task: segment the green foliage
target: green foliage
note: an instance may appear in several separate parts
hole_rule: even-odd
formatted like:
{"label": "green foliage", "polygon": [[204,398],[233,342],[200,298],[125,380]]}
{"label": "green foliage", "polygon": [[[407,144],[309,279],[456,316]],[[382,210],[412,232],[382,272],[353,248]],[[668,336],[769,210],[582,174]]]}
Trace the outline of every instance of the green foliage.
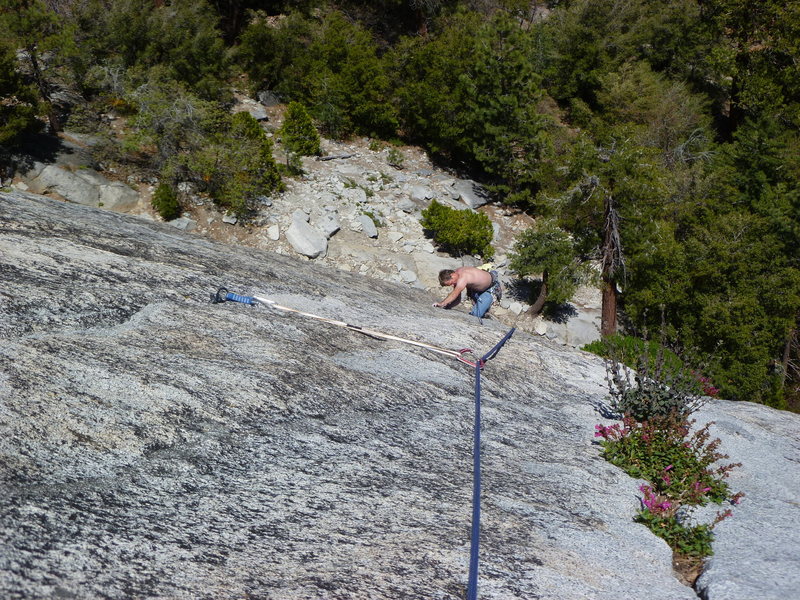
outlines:
{"label": "green foliage", "polygon": [[491,245],[493,230],[490,220],[485,215],[467,210],[459,210],[451,208],[433,200],[429,207],[422,211],[422,226],[431,232],[435,241],[449,251],[459,255],[466,254],[477,254],[488,260],[494,256],[494,249]]}
{"label": "green foliage", "polygon": [[180,157],[179,164],[181,168],[178,172],[208,192],[216,203],[242,218],[247,216],[256,208],[256,197],[284,189],[281,179],[272,155],[272,143],[256,120],[247,112],[240,112],[223,121],[219,129],[210,133],[202,146]]}
{"label": "green foliage", "polygon": [[645,525],[654,533],[666,541],[672,549],[681,555],[689,557],[702,558],[713,555],[712,543],[714,538],[711,526],[707,524],[691,525],[684,524],[674,515],[666,515],[660,512],[645,508],[637,514],[635,521]]}
{"label": "green foliage", "polygon": [[689,162],[703,155],[709,136],[707,132],[710,124],[707,103],[701,96],[692,93],[685,83],[671,80],[653,71],[645,61],[623,63],[619,69],[600,76],[597,93],[598,113],[602,121],[611,126],[622,123],[637,125],[642,128],[638,133],[638,142],[643,146],[659,148],[665,163]]}
{"label": "green foliage", "polygon": [[28,89],[35,89],[38,98],[37,107],[47,114],[51,130],[56,133],[62,128],[53,97],[55,85],[62,76],[63,69],[66,62],[75,52],[71,26],[67,24],[41,0],[6,0],[0,10],[0,28],[4,33],[4,40],[11,48],[24,50],[21,59],[29,76],[32,86]]}
{"label": "green foliage", "polygon": [[626,416],[621,423],[608,426],[596,425],[595,436],[601,438],[602,456],[633,477],[647,480],[650,484],[639,487],[643,495],[641,509],[636,519],[668,542],[675,552],[685,556],[701,558],[712,554],[713,527],[720,521],[731,515],[730,509],[720,513],[712,524],[690,524],[689,519],[692,507],[710,502],[720,503],[728,499],[735,505],[743,494],[732,495],[726,480],[730,472],[741,464],[719,464],[727,456],[718,451],[720,439],[710,440],[709,423],[698,429],[693,428],[694,423],[675,413],[641,422]]}
{"label": "green foliage", "polygon": [[132,121],[136,131],[125,141],[128,150],[152,155],[152,165],[161,171],[163,177],[172,182],[191,181],[200,189],[209,193],[216,203],[241,217],[247,216],[255,207],[256,197],[282,189],[282,182],[272,154],[272,143],[260,125],[249,113],[241,112],[231,115],[223,111],[217,103],[202,100],[194,96],[177,83],[168,80],[152,80],[148,85],[140,87],[130,98],[138,110]]}
{"label": "green foliage", "polygon": [[673,414],[641,422],[631,418],[623,419],[622,424],[605,427],[597,426],[598,437],[602,437],[603,457],[633,477],[647,480],[653,484],[657,492],[684,503],[705,504],[708,500],[719,503],[731,495],[725,479],[729,471],[737,465],[720,465],[719,461],[728,457],[719,452],[719,439],[710,440],[709,424],[699,429],[692,430],[693,422]]}
{"label": "green foliage", "polygon": [[397,95],[403,127],[408,136],[424,144],[433,152],[453,162],[475,169],[491,181],[496,192],[511,195],[510,201],[525,202],[533,198],[549,175],[553,122],[538,110],[543,99],[540,76],[533,70],[529,56],[534,53],[534,39],[520,28],[517,22],[505,13],[499,13],[489,21],[479,14],[462,12],[443,22],[441,34],[431,39],[420,38],[406,39],[394,49],[389,58],[398,84]]}
{"label": "green foliage", "polygon": [[777,116],[797,128],[800,124],[800,4],[783,0],[763,0],[754,4],[740,0],[710,0],[703,4],[709,18],[708,29],[719,41],[713,54],[720,73],[719,88],[730,102],[728,114],[728,131],[735,131],[747,117]]}
{"label": "green foliage", "polygon": [[287,151],[302,156],[320,155],[320,138],[305,107],[300,102],[290,102],[285,115],[285,119],[280,131],[283,143]]}
{"label": "green foliage", "polygon": [[559,303],[568,301],[575,292],[578,286],[588,278],[588,265],[578,259],[574,242],[570,235],[549,219],[537,223],[525,231],[518,237],[510,254],[510,269],[522,277],[534,274],[543,274],[543,282],[547,287],[547,300]]}
{"label": "green foliage", "polygon": [[697,372],[688,368],[675,354],[667,351],[662,344],[656,345],[654,357],[651,347],[645,343],[636,363],[635,370],[620,362],[615,355],[617,350],[613,345],[613,341],[609,340],[607,347],[611,352],[611,358],[605,360],[606,377],[611,397],[611,407],[616,413],[632,417],[638,421],[644,421],[676,415],[685,418],[704,404],[706,400]]}
{"label": "green foliage", "polygon": [[620,334],[610,335],[585,345],[582,349],[602,357],[615,360],[635,370],[643,359],[647,360],[649,369],[654,369],[658,360],[663,360],[669,370],[677,370],[683,366],[683,362],[678,355],[655,340],[645,340],[632,336]]}
{"label": "green foliage", "polygon": [[148,80],[150,69],[158,68],[164,77],[180,82],[194,94],[204,99],[226,99],[230,95],[225,82],[229,74],[229,60],[214,12],[205,1],[187,0],[173,0],[167,3],[154,3],[147,0],[128,0],[124,2],[108,2],[104,0],[90,0],[76,6],[72,17],[77,25],[77,37],[80,51],[73,61],[73,67],[80,82],[89,88],[97,82],[97,69],[114,72],[118,83],[123,79],[130,90]]}
{"label": "green foliage", "polygon": [[257,87],[268,87],[285,98],[302,102],[321,125],[323,131],[332,137],[341,138],[356,133],[388,138],[395,134],[398,124],[390,99],[391,86],[378,52],[378,47],[368,32],[361,27],[349,21],[338,10],[324,13],[318,24],[299,15],[291,15],[275,28],[262,19],[256,20],[243,34],[238,56],[243,67]]}
{"label": "green foliage", "polygon": [[160,183],[153,194],[151,201],[153,207],[165,221],[170,221],[180,216],[181,212],[181,207],[178,201],[176,192],[171,186],[165,183]]}
{"label": "green foliage", "polygon": [[12,49],[4,44],[0,44],[0,146],[12,146],[24,133],[41,129],[42,124],[36,117],[37,100],[34,90],[29,86],[25,84],[18,72],[14,53]]}
{"label": "green foliage", "polygon": [[158,169],[173,161],[176,156],[199,149],[206,145],[208,136],[219,132],[228,117],[218,104],[201,99],[189,91],[181,84],[172,79],[160,69],[152,69],[148,81],[125,98],[135,109],[135,114],[130,122],[134,132],[126,138],[126,145],[128,149],[152,154],[154,166]]}

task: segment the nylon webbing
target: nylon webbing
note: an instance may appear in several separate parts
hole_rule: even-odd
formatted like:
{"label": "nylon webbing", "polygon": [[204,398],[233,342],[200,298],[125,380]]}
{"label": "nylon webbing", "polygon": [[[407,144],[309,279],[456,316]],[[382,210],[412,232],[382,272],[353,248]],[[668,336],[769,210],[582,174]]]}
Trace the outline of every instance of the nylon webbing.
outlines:
{"label": "nylon webbing", "polygon": [[475,403],[474,426],[473,469],[472,527],[471,533],[469,575],[467,590],[467,600],[477,600],[478,565],[479,555],[481,476],[480,458],[481,454],[481,441],[480,437],[481,423],[481,411],[480,380],[481,370],[487,361],[493,359],[514,332],[516,328],[512,328],[497,344],[479,360],[475,367]]}

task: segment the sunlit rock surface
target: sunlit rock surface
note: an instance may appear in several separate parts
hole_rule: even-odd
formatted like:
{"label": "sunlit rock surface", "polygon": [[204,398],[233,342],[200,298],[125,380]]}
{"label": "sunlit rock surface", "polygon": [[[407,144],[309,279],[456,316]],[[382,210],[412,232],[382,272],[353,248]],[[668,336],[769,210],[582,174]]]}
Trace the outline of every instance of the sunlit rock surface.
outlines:
{"label": "sunlit rock surface", "polygon": [[[473,370],[452,358],[408,345],[375,339],[313,319],[240,304],[210,304],[208,296],[218,288],[268,297],[286,306],[448,348],[487,352],[508,329],[494,320],[480,323],[462,312],[434,309],[423,291],[331,270],[271,253],[217,244],[162,224],[31,195],[0,194],[0,598],[48,598],[463,599],[467,576],[472,478]],[[604,395],[602,363],[596,358],[518,332],[483,372],[483,506],[479,596],[488,599],[689,599],[697,595],[673,577],[669,547],[632,519],[638,505],[637,483],[599,457],[592,433]],[[746,597],[760,598],[759,583],[742,578]],[[784,553],[797,555],[796,543],[787,540]],[[716,594],[711,580],[708,598],[734,598]],[[753,565],[734,565],[742,573]]]}

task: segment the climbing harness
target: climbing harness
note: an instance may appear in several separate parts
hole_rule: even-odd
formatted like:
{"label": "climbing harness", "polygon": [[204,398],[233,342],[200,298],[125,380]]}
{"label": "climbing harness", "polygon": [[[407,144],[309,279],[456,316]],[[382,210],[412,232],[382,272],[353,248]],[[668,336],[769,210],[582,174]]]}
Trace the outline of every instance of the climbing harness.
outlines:
{"label": "climbing harness", "polygon": [[478,360],[472,362],[463,356],[472,353],[471,349],[451,350],[365,328],[280,305],[273,300],[256,296],[245,296],[229,292],[225,287],[218,289],[216,293],[211,295],[211,303],[222,303],[230,301],[251,305],[260,304],[282,311],[294,313],[358,332],[376,338],[396,341],[428,349],[438,353],[452,357],[475,368],[475,401],[474,418],[472,515],[469,570],[467,589],[467,600],[477,600],[480,525],[481,461],[481,371],[487,362],[496,356],[499,351],[512,336],[516,328],[512,328],[491,350]]}
{"label": "climbing harness", "polygon": [[396,341],[424,348],[440,354],[452,357],[475,368],[477,362],[467,359],[465,355],[472,354],[472,350],[467,348],[455,350],[438,347],[433,345],[388,334],[375,330],[324,317],[277,304],[274,300],[257,296],[245,296],[229,292],[226,288],[222,287],[215,294],[211,294],[211,302],[216,304],[231,301],[251,305],[259,304],[282,311],[294,313],[337,326],[352,330],[365,335],[376,338]]}

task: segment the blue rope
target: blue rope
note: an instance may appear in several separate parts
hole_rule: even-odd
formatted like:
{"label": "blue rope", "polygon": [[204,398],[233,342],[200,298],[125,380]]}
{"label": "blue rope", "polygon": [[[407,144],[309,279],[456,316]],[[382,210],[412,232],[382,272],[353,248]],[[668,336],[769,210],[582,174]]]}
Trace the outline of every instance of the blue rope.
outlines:
{"label": "blue rope", "polygon": [[480,373],[485,363],[495,357],[498,352],[513,334],[516,328],[512,328],[496,345],[477,362],[475,369],[475,408],[473,462],[473,484],[472,519],[469,576],[467,590],[467,600],[477,600],[477,589],[480,527],[480,504],[481,484],[480,461],[480,410],[481,406],[480,391]]}

